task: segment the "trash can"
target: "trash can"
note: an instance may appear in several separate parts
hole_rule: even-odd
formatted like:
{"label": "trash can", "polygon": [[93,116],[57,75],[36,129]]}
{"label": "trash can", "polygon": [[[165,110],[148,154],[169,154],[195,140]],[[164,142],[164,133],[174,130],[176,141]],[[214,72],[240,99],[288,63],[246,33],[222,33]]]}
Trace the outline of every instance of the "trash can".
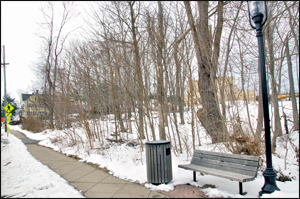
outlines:
{"label": "trash can", "polygon": [[159,141],[152,141],[146,142],[146,156],[147,176],[147,180],[148,182],[156,185],[170,182],[172,179],[172,165],[171,152],[171,148],[170,141],[166,140],[161,140]]}

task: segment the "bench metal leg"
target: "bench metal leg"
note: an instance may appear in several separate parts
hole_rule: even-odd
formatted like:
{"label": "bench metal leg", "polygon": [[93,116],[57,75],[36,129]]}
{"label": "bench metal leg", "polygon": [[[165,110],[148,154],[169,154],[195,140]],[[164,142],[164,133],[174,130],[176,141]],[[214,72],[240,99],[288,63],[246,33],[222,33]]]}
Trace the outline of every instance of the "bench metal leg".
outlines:
{"label": "bench metal leg", "polygon": [[239,182],[239,194],[242,195],[246,195],[247,193],[248,192],[243,192],[243,187],[242,182]]}
{"label": "bench metal leg", "polygon": [[197,182],[196,181],[196,171],[193,171],[193,181]]}

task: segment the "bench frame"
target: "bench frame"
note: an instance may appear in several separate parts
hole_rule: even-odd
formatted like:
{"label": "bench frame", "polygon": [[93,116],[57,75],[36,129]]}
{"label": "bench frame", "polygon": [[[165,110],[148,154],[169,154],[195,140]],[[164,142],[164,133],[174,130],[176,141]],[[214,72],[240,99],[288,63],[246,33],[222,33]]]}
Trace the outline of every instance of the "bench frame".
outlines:
{"label": "bench frame", "polygon": [[230,154],[215,152],[199,150],[195,150],[192,160],[190,164],[186,164],[178,165],[178,167],[184,169],[193,171],[193,181],[197,182],[196,181],[196,172],[200,172],[206,174],[212,175],[225,178],[239,182],[239,194],[244,195],[248,192],[243,192],[243,182],[251,181],[255,179],[257,175],[257,172],[259,167],[260,157],[256,156],[243,155],[235,154]]}

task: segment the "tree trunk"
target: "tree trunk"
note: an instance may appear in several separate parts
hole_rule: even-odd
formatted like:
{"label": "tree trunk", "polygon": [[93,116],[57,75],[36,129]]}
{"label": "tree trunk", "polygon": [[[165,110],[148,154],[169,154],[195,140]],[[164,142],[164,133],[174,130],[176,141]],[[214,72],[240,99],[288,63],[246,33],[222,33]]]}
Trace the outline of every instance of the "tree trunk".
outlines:
{"label": "tree trunk", "polygon": [[163,116],[164,110],[164,91],[163,84],[164,86],[163,77],[163,66],[162,57],[163,49],[162,51],[163,45],[163,15],[162,6],[160,1],[158,1],[158,11],[159,9],[158,16],[158,44],[157,63],[157,90],[158,106],[159,126],[159,130],[160,140],[166,140],[166,137],[164,125],[164,114]]}
{"label": "tree trunk", "polygon": [[[287,4],[287,2],[283,1],[285,5],[285,7],[288,11],[289,15],[289,23],[291,31],[292,34],[295,41],[295,44],[298,54],[299,57],[299,40],[298,42],[299,35],[297,36],[294,29],[295,29],[292,23],[293,15],[292,17],[291,11]],[[299,11],[299,6],[298,9]],[[299,29],[299,24],[298,27]]]}
{"label": "tree trunk", "polygon": [[185,6],[188,18],[189,24],[191,28],[194,42],[194,46],[196,51],[196,56],[198,64],[198,87],[203,107],[197,111],[197,116],[211,138],[213,143],[225,141],[227,136],[224,132],[224,128],[215,95],[214,88],[215,70],[217,66],[216,62],[218,55],[219,44],[220,38],[220,26],[222,26],[220,16],[222,19],[222,9],[223,11],[222,3],[218,3],[218,21],[217,30],[218,34],[216,34],[215,43],[214,47],[215,49],[213,56],[214,63],[211,63],[211,48],[208,48],[210,41],[210,37],[208,26],[208,2],[199,2],[200,22],[200,26],[199,31],[201,36],[199,41],[192,14],[191,9],[189,2],[185,1]]}
{"label": "tree trunk", "polygon": [[294,127],[294,131],[299,130],[299,116],[297,108],[297,104],[295,94],[294,84],[292,68],[291,56],[290,58],[288,39],[286,39],[286,54],[288,66],[289,81],[290,85],[290,94],[292,101],[293,113]]}
{"label": "tree trunk", "polygon": [[181,94],[181,81],[182,77],[181,72],[181,65],[178,58],[178,43],[175,43],[174,46],[174,57],[176,68],[176,101],[176,107],[175,111],[176,111],[178,107],[179,114],[180,112],[181,124],[184,124],[183,109]]}
{"label": "tree trunk", "polygon": [[266,28],[266,32],[265,36],[268,44],[269,53],[270,61],[269,67],[270,69],[271,79],[272,95],[272,99],[274,110],[275,122],[274,124],[275,128],[273,134],[273,138],[272,151],[275,152],[276,146],[276,140],[277,136],[282,136],[282,129],[280,119],[278,101],[278,93],[276,88],[277,86],[277,82],[275,78],[275,71],[274,73],[275,67],[274,54],[273,47],[274,49],[273,40],[273,30],[272,23],[270,23],[268,27]]}
{"label": "tree trunk", "polygon": [[[260,148],[260,145],[261,141],[260,143],[261,136],[263,129],[263,112],[262,95],[262,90],[261,79],[261,75],[260,70],[258,70],[259,74],[259,88],[258,105],[258,114],[256,130],[256,141],[258,144],[258,148]],[[259,59],[258,61],[258,66],[259,64]]]}
{"label": "tree trunk", "polygon": [[226,55],[223,74],[221,85],[219,86],[220,94],[221,99],[220,99],[222,110],[223,119],[227,120],[226,119],[226,115],[225,94],[225,82],[228,65],[228,63],[229,55],[233,45],[232,44],[230,48],[231,38],[231,36],[235,28],[236,22],[238,18],[239,14],[239,12],[241,8],[243,2],[240,2],[240,5],[237,12],[229,35],[228,38],[227,46]]}
{"label": "tree trunk", "polygon": [[242,90],[244,98],[244,102],[246,106],[249,126],[252,134],[254,138],[255,136],[252,126],[250,119],[249,109],[248,104],[247,98],[244,86],[245,82],[245,74],[244,70],[245,66],[244,67],[243,53],[241,49],[240,43],[240,39],[238,39],[239,51],[240,58],[241,64],[241,74],[242,86]]}
{"label": "tree trunk", "polygon": [[112,66],[111,60],[111,56],[109,47],[108,40],[106,40],[106,44],[107,60],[108,66],[109,66],[111,86],[110,85],[110,90],[113,110],[114,116],[114,120],[115,128],[114,135],[116,136],[116,140],[118,140],[118,128],[116,120],[117,119],[116,115],[116,107],[115,98],[116,100],[115,94],[114,77]]}
{"label": "tree trunk", "polygon": [[141,67],[140,62],[140,58],[138,44],[136,32],[135,22],[136,18],[134,17],[134,13],[133,6],[135,2],[128,2],[130,8],[131,24],[131,28],[133,40],[134,49],[135,59],[136,68],[138,89],[138,108],[139,122],[139,126],[138,128],[140,139],[145,139],[144,131],[143,110],[143,83]]}

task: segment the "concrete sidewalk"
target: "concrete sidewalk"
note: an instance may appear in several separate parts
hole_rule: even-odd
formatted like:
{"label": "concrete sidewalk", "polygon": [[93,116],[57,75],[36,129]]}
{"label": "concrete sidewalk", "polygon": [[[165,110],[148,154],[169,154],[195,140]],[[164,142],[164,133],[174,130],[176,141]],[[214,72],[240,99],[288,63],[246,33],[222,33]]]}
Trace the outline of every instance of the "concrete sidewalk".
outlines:
{"label": "concrete sidewalk", "polygon": [[11,133],[20,139],[26,144],[28,152],[39,161],[48,167],[68,181],[70,185],[71,185],[77,189],[82,191],[83,195],[88,198],[166,198],[170,196],[150,190],[139,184],[131,182],[117,178],[106,172],[100,169],[86,163],[79,162],[74,158],[64,155],[46,147],[41,146],[36,144],[36,141],[26,138],[26,136],[18,131],[10,130],[10,134]]}

